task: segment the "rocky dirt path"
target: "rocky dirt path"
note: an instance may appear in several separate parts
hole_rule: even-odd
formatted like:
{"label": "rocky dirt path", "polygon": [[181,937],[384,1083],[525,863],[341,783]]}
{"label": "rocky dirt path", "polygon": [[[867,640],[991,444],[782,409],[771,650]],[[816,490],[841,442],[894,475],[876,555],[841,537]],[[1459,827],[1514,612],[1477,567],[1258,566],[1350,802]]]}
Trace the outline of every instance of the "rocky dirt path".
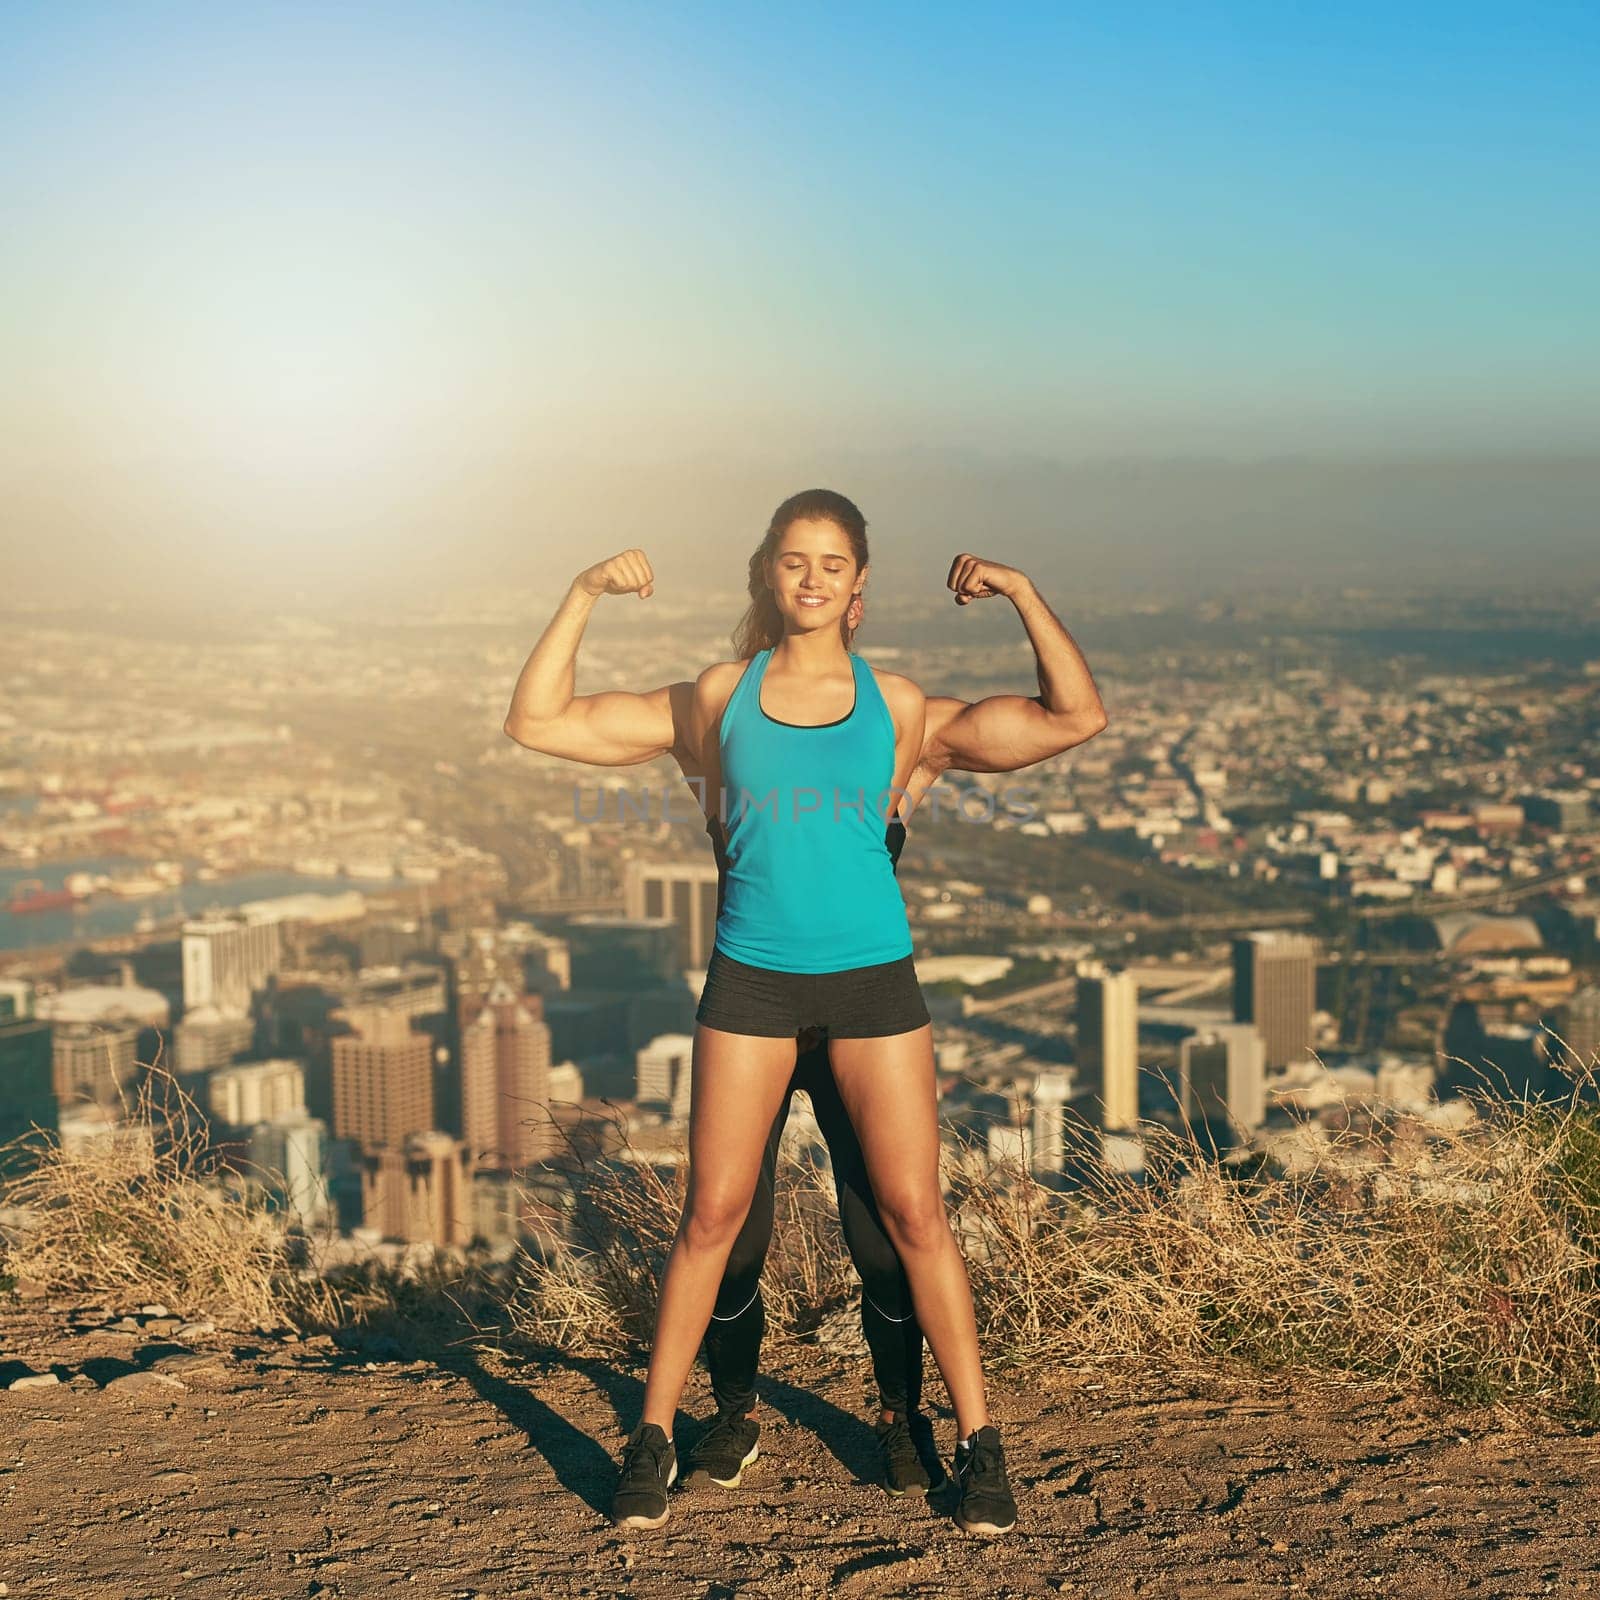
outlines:
{"label": "rocky dirt path", "polygon": [[[874,1450],[861,1368],[811,1347],[789,1346],[769,1386],[760,1458],[740,1490],[680,1492],[663,1533],[622,1537],[604,1520],[614,1449],[640,1403],[642,1373],[592,1362],[536,1363],[459,1351],[441,1361],[371,1360],[394,1352],[183,1327],[171,1319],[42,1307],[0,1312],[0,1473],[0,1595],[29,1600],[255,1600],[406,1595],[487,1600],[518,1596],[750,1597],[851,1596],[1341,1596],[1576,1595],[1600,1592],[1600,1441],[1392,1391],[1230,1381],[1197,1386],[1053,1373],[995,1384],[1023,1518],[1016,1533],[991,1545],[962,1537],[939,1500],[893,1499],[872,1485]],[[62,1381],[8,1387],[29,1374]]]}

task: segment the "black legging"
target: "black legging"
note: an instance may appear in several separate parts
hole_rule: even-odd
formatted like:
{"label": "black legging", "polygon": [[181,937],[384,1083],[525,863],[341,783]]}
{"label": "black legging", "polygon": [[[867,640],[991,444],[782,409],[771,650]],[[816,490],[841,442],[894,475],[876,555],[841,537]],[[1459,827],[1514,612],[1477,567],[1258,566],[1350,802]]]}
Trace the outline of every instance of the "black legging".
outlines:
{"label": "black legging", "polygon": [[753,1406],[765,1318],[759,1283],[773,1232],[775,1175],[779,1147],[794,1091],[801,1088],[809,1094],[820,1130],[831,1154],[843,1238],[863,1285],[862,1320],[883,1408],[904,1416],[920,1404],[924,1344],[904,1270],[884,1228],[870,1184],[861,1147],[839,1095],[824,1043],[801,1054],[769,1136],[751,1208],[730,1253],[703,1346],[718,1410],[746,1412]]}

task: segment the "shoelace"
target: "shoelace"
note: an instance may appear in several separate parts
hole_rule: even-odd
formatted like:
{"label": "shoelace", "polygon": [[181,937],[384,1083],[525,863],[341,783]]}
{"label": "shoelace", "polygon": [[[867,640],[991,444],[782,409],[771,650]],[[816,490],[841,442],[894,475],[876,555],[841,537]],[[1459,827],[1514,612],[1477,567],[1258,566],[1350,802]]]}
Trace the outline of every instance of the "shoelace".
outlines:
{"label": "shoelace", "polygon": [[696,1454],[707,1453],[721,1444],[735,1442],[738,1438],[740,1417],[734,1412],[725,1412],[720,1414],[695,1447]]}
{"label": "shoelace", "polygon": [[[662,1464],[672,1441],[663,1446],[648,1438],[642,1437],[628,1447],[621,1477],[628,1481],[646,1473],[659,1480],[664,1474]],[[648,1469],[643,1465],[648,1461]]]}
{"label": "shoelace", "polygon": [[964,1476],[971,1482],[993,1481],[997,1484],[1004,1484],[1005,1480],[1002,1453],[998,1445],[981,1440],[965,1447]]}

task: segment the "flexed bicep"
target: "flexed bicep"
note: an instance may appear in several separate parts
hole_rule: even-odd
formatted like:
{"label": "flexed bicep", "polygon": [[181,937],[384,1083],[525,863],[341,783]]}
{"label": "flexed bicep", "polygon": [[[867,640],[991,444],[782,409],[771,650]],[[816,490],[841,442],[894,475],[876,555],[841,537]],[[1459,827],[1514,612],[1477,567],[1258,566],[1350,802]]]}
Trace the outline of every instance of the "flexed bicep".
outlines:
{"label": "flexed bicep", "polygon": [[642,694],[616,691],[574,696],[558,716],[542,720],[512,715],[505,720],[505,732],[524,747],[556,757],[596,766],[621,766],[641,764],[672,752],[677,742],[672,703],[671,684]]}

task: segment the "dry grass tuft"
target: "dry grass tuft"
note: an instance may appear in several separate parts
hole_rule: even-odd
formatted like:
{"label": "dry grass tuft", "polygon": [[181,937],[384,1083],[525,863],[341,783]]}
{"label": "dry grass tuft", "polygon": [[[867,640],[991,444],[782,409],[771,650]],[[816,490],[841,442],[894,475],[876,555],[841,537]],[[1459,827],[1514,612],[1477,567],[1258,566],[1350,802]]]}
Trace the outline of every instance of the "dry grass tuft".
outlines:
{"label": "dry grass tuft", "polygon": [[1600,1173],[1596,1124],[1591,1110],[1486,1105],[1480,1125],[1431,1140],[1410,1158],[1381,1165],[1348,1161],[1349,1140],[1331,1140],[1322,1161],[1296,1172],[1235,1173],[1179,1136],[1157,1130],[1148,1136],[1143,1184],[1100,1182],[1068,1203],[1024,1180],[1006,1195],[979,1181],[961,1195],[963,1215],[980,1220],[981,1248],[968,1250],[986,1345],[1013,1360],[1115,1361],[1133,1355],[1196,1367],[1231,1358],[1258,1368],[1417,1382],[1466,1400],[1516,1399],[1590,1412],[1600,1391],[1600,1297],[1596,1283],[1594,1184]]}
{"label": "dry grass tuft", "polygon": [[51,1288],[118,1299],[158,1300],[178,1312],[252,1322],[276,1319],[283,1241],[280,1223],[213,1180],[218,1164],[206,1147],[206,1120],[168,1072],[150,1067],[122,1108],[123,1126],[113,1133],[64,1150],[55,1139],[28,1137],[33,1165],[0,1184],[0,1204],[26,1220],[13,1230],[6,1247],[7,1272]]}
{"label": "dry grass tuft", "polygon": [[[1452,1128],[1400,1118],[1358,1134],[1307,1130],[1293,1165],[1223,1161],[1191,1134],[1145,1125],[1143,1175],[1133,1182],[1086,1160],[1078,1186],[1045,1185],[1026,1173],[961,1154],[946,1161],[953,1221],[967,1257],[987,1360],[1015,1367],[1156,1361],[1197,1372],[1224,1362],[1325,1376],[1423,1383],[1457,1399],[1509,1402],[1600,1418],[1600,1120],[1593,1063],[1557,1105],[1478,1095],[1474,1123]],[[578,1354],[607,1353],[649,1340],[658,1284],[681,1210],[685,1166],[638,1150],[619,1115],[607,1138],[569,1136],[565,1204],[553,1201],[542,1243],[507,1264],[473,1255],[319,1271],[292,1266],[279,1218],[241,1197],[206,1149],[204,1119],[168,1074],[151,1069],[126,1113],[122,1132],[67,1151],[46,1142],[33,1169],[0,1184],[0,1204],[26,1219],[7,1245],[6,1272],[53,1288],[122,1299],[158,1299],[183,1312],[259,1322],[279,1320],[435,1348],[495,1336]],[[778,1181],[778,1226],[763,1285],[770,1329],[778,1337],[805,1335],[849,1306],[860,1292],[840,1238],[831,1178],[803,1155],[785,1152]]]}
{"label": "dry grass tuft", "polygon": [[[520,1261],[507,1306],[515,1334],[528,1342],[576,1353],[595,1353],[647,1342],[653,1327],[657,1290],[682,1209],[686,1168],[681,1144],[653,1159],[631,1142],[624,1117],[617,1114],[602,1158],[569,1147],[570,1204],[565,1238]],[[763,1280],[768,1330],[777,1336],[808,1332],[832,1311],[849,1303],[857,1281],[841,1242],[831,1178],[786,1146],[779,1158],[775,1235]]]}
{"label": "dry grass tuft", "polygon": [[[1559,1106],[1477,1097],[1478,1121],[1462,1129],[1397,1122],[1365,1139],[1350,1132],[1306,1139],[1307,1158],[1288,1170],[1258,1158],[1230,1164],[1189,1133],[1145,1126],[1145,1172],[1134,1182],[1086,1161],[1080,1188],[1051,1187],[1016,1169],[953,1156],[946,1162],[953,1221],[967,1258],[987,1360],[1009,1366],[1157,1361],[1197,1372],[1223,1362],[1330,1377],[1416,1382],[1463,1401],[1509,1401],[1600,1417],[1600,1112],[1576,1092]],[[569,1350],[602,1350],[648,1339],[657,1283],[681,1205],[683,1167],[653,1168],[623,1137],[620,1158],[587,1165],[576,1177],[573,1235],[519,1274],[510,1319],[521,1336]],[[856,1281],[841,1244],[830,1180],[804,1160],[787,1159],[779,1180],[779,1227],[763,1286],[771,1330],[780,1336],[805,1333],[851,1300]]]}

